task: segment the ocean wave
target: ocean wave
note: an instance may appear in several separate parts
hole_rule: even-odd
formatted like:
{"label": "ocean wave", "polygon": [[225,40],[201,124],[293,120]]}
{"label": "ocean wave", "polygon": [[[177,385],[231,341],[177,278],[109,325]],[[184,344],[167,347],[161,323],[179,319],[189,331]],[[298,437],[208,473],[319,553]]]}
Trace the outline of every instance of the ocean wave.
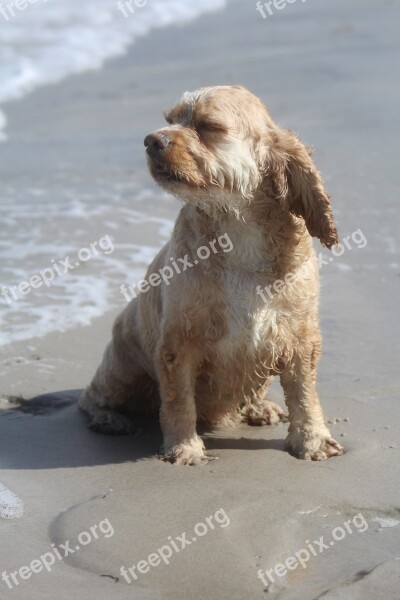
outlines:
{"label": "ocean wave", "polygon": [[[152,29],[189,21],[203,13],[223,8],[227,0],[197,0],[193,3],[186,0],[148,0],[142,8],[143,0],[119,0],[30,0],[25,10],[18,10],[14,2],[0,3],[0,103],[19,99],[39,86],[57,82],[70,75],[101,68],[106,59],[123,54],[127,48],[137,37],[145,35]],[[1,131],[7,122],[0,112],[0,140],[6,137]]]}
{"label": "ocean wave", "polygon": [[[129,299],[121,293],[121,286],[135,285],[143,278],[147,266],[170,235],[173,227],[174,215],[178,208],[175,200],[163,193],[145,188],[134,182],[119,183],[94,182],[86,190],[83,185],[62,190],[59,186],[18,190],[11,188],[5,190],[0,205],[0,222],[5,225],[0,231],[0,346],[14,342],[43,336],[53,331],[63,331],[78,326],[87,325],[110,309],[122,309]],[[35,275],[37,280],[34,286],[28,284]],[[66,258],[73,269],[66,268]],[[90,251],[96,242],[97,251]],[[44,273],[48,273],[48,285]]]}

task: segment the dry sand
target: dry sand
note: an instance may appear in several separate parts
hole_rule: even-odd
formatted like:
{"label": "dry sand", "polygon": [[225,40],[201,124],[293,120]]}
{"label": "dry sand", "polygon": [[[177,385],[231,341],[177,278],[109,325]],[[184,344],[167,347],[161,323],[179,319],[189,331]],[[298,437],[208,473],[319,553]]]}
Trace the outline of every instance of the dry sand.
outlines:
{"label": "dry sand", "polygon": [[[62,177],[87,184],[94,177],[127,179],[131,175],[147,181],[142,144],[144,134],[160,124],[161,111],[185,90],[208,84],[241,82],[263,98],[277,122],[298,131],[306,142],[316,145],[316,161],[326,177],[342,238],[360,229],[368,243],[363,248],[355,245],[323,267],[321,308],[324,351],[319,370],[319,393],[333,434],[346,448],[345,456],[320,463],[299,462],[282,450],[287,426],[256,428],[243,427],[206,436],[206,447],[220,459],[202,468],[175,467],[154,458],[162,438],[157,424],[143,420],[138,435],[118,438],[97,435],[87,430],[85,417],[75,408],[79,390],[88,382],[108,341],[114,313],[106,314],[91,325],[3,347],[0,356],[0,482],[0,512],[5,518],[0,521],[0,572],[13,572],[69,540],[75,549],[79,534],[108,519],[115,533],[87,543],[47,570],[29,576],[11,589],[0,578],[0,598],[45,600],[142,598],[170,600],[265,598],[265,586],[256,572],[269,570],[322,536],[327,548],[310,556],[304,569],[299,566],[269,585],[268,597],[286,600],[400,599],[400,439],[400,393],[398,295],[400,282],[398,185],[399,3],[392,1],[338,0],[334,3],[313,1],[291,4],[266,21],[255,11],[255,2],[230,2],[225,12],[204,16],[188,26],[159,30],[138,42],[124,58],[109,63],[102,71],[73,78],[8,107],[10,142],[2,148],[1,179],[9,185],[30,185],[57,180],[63,162],[70,164]],[[191,543],[128,585],[119,569],[138,563],[184,532]],[[221,509],[230,519],[207,531],[194,527]],[[331,543],[345,521],[351,521],[343,539]],[[278,384],[271,393],[279,403],[283,400]],[[171,219],[179,208],[171,203]]]}

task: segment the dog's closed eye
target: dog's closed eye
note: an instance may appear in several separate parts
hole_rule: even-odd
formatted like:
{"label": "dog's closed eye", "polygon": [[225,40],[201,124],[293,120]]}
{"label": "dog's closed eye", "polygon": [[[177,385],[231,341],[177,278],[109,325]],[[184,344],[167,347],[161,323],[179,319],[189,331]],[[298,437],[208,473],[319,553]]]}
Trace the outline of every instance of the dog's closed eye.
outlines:
{"label": "dog's closed eye", "polygon": [[216,132],[217,133],[226,133],[227,131],[226,127],[218,122],[202,120],[202,121],[197,122],[195,125],[196,129],[201,133],[201,132],[210,133]]}
{"label": "dog's closed eye", "polygon": [[[227,133],[227,128],[220,123],[214,121],[206,120],[200,120],[202,121],[197,121],[192,124],[192,126],[199,134],[216,133]],[[176,120],[169,114],[168,113],[164,114],[166,122],[170,125],[174,125]]]}

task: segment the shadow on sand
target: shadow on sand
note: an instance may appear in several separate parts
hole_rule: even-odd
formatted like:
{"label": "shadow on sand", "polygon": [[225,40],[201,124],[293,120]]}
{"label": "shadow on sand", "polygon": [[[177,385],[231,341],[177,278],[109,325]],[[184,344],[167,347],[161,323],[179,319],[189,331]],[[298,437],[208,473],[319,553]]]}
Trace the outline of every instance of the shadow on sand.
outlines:
{"label": "shadow on sand", "polygon": [[[29,400],[13,397],[7,399],[7,408],[0,411],[0,469],[40,469],[76,467],[124,463],[153,458],[161,447],[162,437],[158,421],[138,414],[135,418],[136,433],[131,435],[111,436],[94,433],[87,426],[88,420],[85,414],[77,408],[77,402],[82,390],[67,390],[53,393],[41,395]],[[207,451],[222,449],[257,450],[273,449],[283,451],[283,440],[256,439],[243,437],[243,428],[239,433],[242,437],[227,437],[227,431],[219,438],[217,432],[211,433],[199,427],[199,431],[204,437]]]}

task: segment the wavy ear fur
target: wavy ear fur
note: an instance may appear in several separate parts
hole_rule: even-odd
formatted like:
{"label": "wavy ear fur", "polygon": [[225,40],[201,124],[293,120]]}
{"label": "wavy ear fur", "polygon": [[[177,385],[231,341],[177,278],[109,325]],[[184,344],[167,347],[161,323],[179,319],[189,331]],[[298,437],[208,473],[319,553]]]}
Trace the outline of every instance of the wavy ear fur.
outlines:
{"label": "wavy ear fur", "polygon": [[311,153],[302,143],[296,135],[289,131],[276,128],[271,133],[271,139],[269,143],[269,155],[268,174],[272,176],[276,193],[282,207],[296,215],[302,217],[311,236],[316,237],[320,240],[321,244],[329,248],[339,242],[329,197],[324,188],[322,179],[311,158]]}

